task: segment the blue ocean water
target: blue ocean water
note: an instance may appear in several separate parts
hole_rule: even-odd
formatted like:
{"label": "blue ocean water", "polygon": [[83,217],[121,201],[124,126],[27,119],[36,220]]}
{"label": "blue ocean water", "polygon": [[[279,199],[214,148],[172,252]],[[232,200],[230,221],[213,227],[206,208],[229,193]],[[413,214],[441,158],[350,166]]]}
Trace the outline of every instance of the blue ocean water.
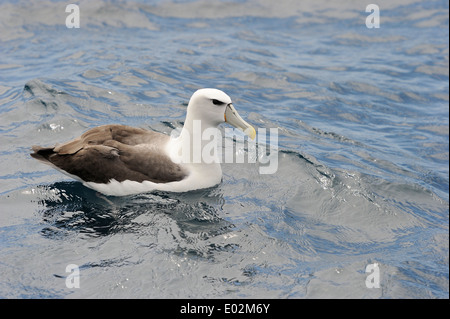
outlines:
{"label": "blue ocean water", "polygon": [[[0,8],[0,298],[448,298],[449,268],[449,88],[448,1],[379,1],[380,28],[366,27],[366,4],[350,1],[199,1],[79,1],[80,28],[66,28],[65,1],[2,1]],[[201,87],[217,87],[230,95],[240,114],[256,128],[278,128],[278,170],[273,174],[259,174],[260,163],[223,164],[223,183],[211,189],[183,194],[155,193],[124,197],[104,197],[29,157],[31,145],[50,145],[74,138],[93,126],[118,123],[151,129],[169,134],[183,123],[190,94]],[[66,287],[67,265],[79,265],[80,277],[79,288]],[[377,264],[379,287],[366,282],[376,274],[366,270]]]}

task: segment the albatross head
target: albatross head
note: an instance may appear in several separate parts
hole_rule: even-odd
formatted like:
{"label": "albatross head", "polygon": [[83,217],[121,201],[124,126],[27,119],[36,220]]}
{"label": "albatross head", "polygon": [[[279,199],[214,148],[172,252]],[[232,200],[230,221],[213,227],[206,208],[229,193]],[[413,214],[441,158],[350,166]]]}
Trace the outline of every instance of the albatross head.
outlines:
{"label": "albatross head", "polygon": [[233,105],[230,97],[221,90],[208,88],[197,90],[192,96],[188,105],[186,121],[201,120],[202,124],[202,127],[216,127],[225,121],[235,127],[240,129],[250,137],[254,139],[256,135],[256,131],[253,127],[240,117]]}

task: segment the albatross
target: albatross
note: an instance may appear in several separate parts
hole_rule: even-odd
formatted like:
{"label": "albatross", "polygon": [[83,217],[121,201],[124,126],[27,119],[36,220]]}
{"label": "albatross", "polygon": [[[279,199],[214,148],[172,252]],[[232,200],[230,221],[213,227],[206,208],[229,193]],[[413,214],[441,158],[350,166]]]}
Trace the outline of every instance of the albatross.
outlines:
{"label": "albatross", "polygon": [[122,196],[154,191],[183,192],[211,187],[220,183],[222,179],[222,170],[215,151],[213,152],[213,160],[204,158],[197,153],[202,151],[209,141],[200,138],[207,130],[216,129],[221,123],[226,122],[246,133],[251,139],[255,139],[256,131],[252,126],[242,119],[234,107],[231,98],[221,90],[208,88],[197,90],[189,100],[184,125],[178,138],[154,131],[122,125],[105,125],[93,128],[71,141],[50,147],[33,146],[32,157],[59,170],[82,183],[86,186],[106,195],[115,196]]}

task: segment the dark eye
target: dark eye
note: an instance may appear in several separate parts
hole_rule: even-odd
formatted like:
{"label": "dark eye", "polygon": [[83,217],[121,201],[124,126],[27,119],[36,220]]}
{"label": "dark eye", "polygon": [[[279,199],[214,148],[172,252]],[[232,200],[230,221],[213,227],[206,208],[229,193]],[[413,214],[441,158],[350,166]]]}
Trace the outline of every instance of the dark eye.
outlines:
{"label": "dark eye", "polygon": [[216,105],[220,106],[225,104],[225,103],[220,101],[216,99],[212,99],[213,104]]}

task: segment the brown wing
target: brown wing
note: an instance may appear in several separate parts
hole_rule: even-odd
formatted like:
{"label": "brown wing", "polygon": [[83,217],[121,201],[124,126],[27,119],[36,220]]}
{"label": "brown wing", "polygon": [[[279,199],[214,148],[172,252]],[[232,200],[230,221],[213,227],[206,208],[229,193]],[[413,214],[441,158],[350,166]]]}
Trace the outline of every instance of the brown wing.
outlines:
{"label": "brown wing", "polygon": [[107,125],[94,128],[86,132],[78,138],[66,143],[58,145],[52,148],[33,147],[34,152],[31,156],[48,164],[52,164],[59,168],[88,182],[107,183],[113,179],[121,182],[127,180],[141,182],[146,180],[158,183],[163,183],[182,180],[187,174],[180,166],[174,163],[162,152],[161,147],[170,139],[167,135],[142,129],[119,125]]}

